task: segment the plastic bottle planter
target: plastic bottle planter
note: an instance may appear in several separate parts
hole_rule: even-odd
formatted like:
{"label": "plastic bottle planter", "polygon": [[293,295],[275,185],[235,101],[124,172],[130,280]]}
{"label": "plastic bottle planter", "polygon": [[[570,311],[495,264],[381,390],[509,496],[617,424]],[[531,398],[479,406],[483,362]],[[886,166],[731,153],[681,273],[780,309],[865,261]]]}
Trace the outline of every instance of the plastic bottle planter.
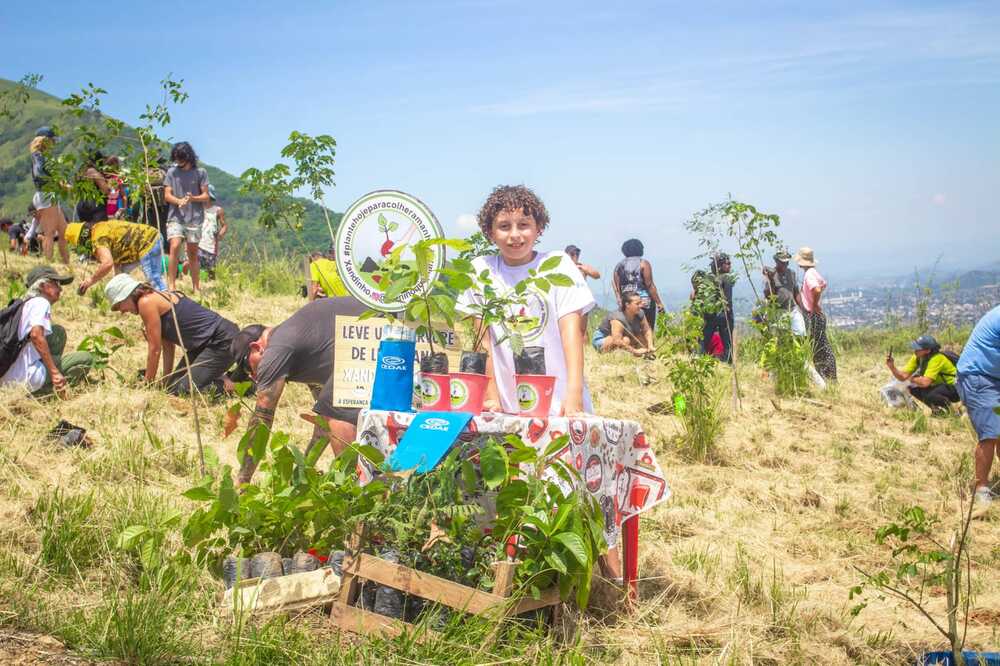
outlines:
{"label": "plastic bottle planter", "polygon": [[525,347],[521,353],[514,356],[516,393],[519,411],[522,416],[548,416],[554,391],[555,377],[546,375],[544,347]]}
{"label": "plastic bottle planter", "polygon": [[250,560],[250,572],[252,578],[268,578],[279,577],[284,574],[282,558],[277,552],[264,552],[253,556]]}
{"label": "plastic bottle planter", "polygon": [[[319,559],[309,553],[297,552],[290,558],[283,558],[276,552],[264,552],[249,558],[227,556],[222,562],[222,575],[225,588],[229,589],[239,582],[254,578],[270,578],[299,573],[304,573],[317,570],[321,565]],[[341,562],[343,558],[343,551],[339,551]]]}
{"label": "plastic bottle planter", "polygon": [[446,355],[441,352],[421,358],[421,381],[420,381],[422,404],[420,408],[424,411],[450,411],[451,398],[450,389],[450,378],[448,374],[448,360]]}

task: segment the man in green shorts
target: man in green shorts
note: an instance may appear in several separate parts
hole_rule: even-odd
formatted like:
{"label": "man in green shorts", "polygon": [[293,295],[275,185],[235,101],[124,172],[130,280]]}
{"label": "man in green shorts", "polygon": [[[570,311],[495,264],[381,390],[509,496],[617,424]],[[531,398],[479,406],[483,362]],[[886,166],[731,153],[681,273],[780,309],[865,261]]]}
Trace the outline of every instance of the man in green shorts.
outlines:
{"label": "man in green shorts", "polygon": [[886,365],[896,379],[910,384],[909,391],[913,397],[929,407],[936,413],[947,413],[951,403],[958,402],[959,398],[955,385],[957,372],[953,361],[942,351],[936,339],[928,335],[924,335],[910,343],[914,354],[902,369],[897,368],[891,353],[886,359]]}

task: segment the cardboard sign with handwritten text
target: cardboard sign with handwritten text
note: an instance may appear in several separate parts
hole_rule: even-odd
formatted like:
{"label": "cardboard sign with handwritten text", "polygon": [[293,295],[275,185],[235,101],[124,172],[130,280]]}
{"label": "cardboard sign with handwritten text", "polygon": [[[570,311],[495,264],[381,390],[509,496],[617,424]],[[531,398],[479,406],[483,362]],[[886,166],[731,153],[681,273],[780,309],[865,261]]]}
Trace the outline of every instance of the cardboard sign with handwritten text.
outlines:
{"label": "cardboard sign with handwritten text", "polygon": [[[356,317],[336,316],[334,331],[334,372],[333,405],[337,407],[367,408],[369,404],[375,374],[378,349],[383,327],[386,323],[384,319],[360,320]],[[457,338],[453,332],[447,331],[445,351],[449,358],[449,367],[454,371],[458,369],[460,354]],[[424,337],[417,340],[416,349],[417,359],[414,364],[419,368],[419,358],[430,354],[430,345]],[[439,346],[435,340],[435,350]]]}

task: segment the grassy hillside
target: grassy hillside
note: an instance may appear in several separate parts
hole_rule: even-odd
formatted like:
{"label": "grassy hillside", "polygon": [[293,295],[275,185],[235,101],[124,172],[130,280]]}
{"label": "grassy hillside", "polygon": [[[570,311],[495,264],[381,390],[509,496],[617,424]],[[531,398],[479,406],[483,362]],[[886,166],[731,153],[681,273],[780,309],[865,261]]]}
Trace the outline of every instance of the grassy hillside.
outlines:
{"label": "grassy hillside", "polygon": [[[233,625],[212,612],[222,584],[200,568],[183,568],[181,577],[138,578],[132,558],[116,546],[117,536],[128,524],[152,524],[173,507],[189,513],[195,505],[179,494],[198,480],[190,403],[107,376],[103,383],[76,389],[68,401],[34,400],[9,389],[0,395],[0,663],[27,656],[57,663],[83,663],[84,659],[156,663],[299,664],[446,663],[903,664],[927,648],[943,648],[942,640],[916,611],[892,600],[876,600],[856,619],[849,614],[848,589],[860,580],[854,567],[873,568],[887,559],[887,548],[874,543],[874,530],[914,503],[948,515],[966,479],[974,438],[965,418],[891,412],[881,405],[875,390],[887,380],[882,358],[889,339],[904,339],[909,331],[833,333],[842,379],[837,390],[807,398],[777,399],[766,377],[750,365],[742,369],[743,408],[735,412],[724,399],[725,428],[712,463],[693,463],[676,444],[680,426],[673,416],[650,414],[646,408],[673,395],[663,363],[597,355],[587,347],[587,375],[598,413],[641,421],[673,489],[672,499],[642,519],[639,602],[633,613],[570,615],[580,638],[563,644],[548,636],[516,635],[501,642],[493,626],[469,626],[428,642],[341,639],[315,614]],[[996,511],[972,526],[973,611],[967,642],[980,650],[1000,645],[1000,517]],[[224,315],[241,324],[279,322],[302,304],[278,265],[270,282],[264,266],[252,276],[229,273],[224,286],[210,285],[205,298]],[[112,365],[131,377],[146,353],[136,317],[120,317],[69,291],[55,308],[54,319],[68,327],[71,345],[113,324],[121,326],[135,344],[112,356]],[[313,404],[306,390],[291,384],[282,399],[275,426],[304,444],[310,427],[297,416]],[[223,405],[201,406],[204,445],[223,463],[234,464],[237,435],[222,437]],[[44,437],[60,417],[87,427],[96,445],[90,450],[64,449]],[[33,260],[8,257],[7,276],[26,272]],[[165,552],[183,553],[177,528],[168,529]],[[941,613],[944,591],[931,587],[929,604]],[[944,331],[945,342],[961,344],[961,331]],[[727,386],[727,370],[719,369],[718,385]]]}
{"label": "grassy hillside", "polygon": [[[45,125],[73,127],[80,121],[71,117],[58,98],[38,90],[32,90],[28,101],[14,120],[0,118],[0,216],[23,218],[34,190],[30,177],[30,161],[28,147],[38,127]],[[225,207],[232,230],[231,245],[249,248],[254,245],[260,250],[280,248],[298,253],[311,249],[326,249],[330,243],[329,233],[320,207],[311,201],[299,199],[306,207],[307,215],[303,230],[297,233],[285,228],[268,232],[257,225],[258,199],[239,194],[239,178],[205,163],[210,182],[214,185],[221,204]],[[13,82],[0,79],[0,93],[13,87]],[[341,216],[331,212],[331,220],[336,226]]]}

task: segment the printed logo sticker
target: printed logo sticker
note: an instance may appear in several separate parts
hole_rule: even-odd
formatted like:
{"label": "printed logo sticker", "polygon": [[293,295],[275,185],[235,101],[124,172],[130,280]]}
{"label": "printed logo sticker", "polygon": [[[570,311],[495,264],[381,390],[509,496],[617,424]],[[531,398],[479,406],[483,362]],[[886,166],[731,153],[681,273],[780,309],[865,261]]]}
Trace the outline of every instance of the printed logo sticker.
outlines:
{"label": "printed logo sticker", "polygon": [[608,442],[616,445],[622,437],[624,426],[622,421],[613,419],[606,419],[604,422],[604,429]]}
{"label": "printed logo sticker", "polygon": [[421,397],[423,404],[436,404],[440,397],[440,389],[437,383],[431,379],[423,378],[420,383]]}
{"label": "printed logo sticker", "polygon": [[389,370],[400,370],[405,369],[405,360],[402,358],[397,356],[387,355],[382,358],[382,368]]}
{"label": "printed logo sticker", "polygon": [[539,398],[537,390],[531,385],[526,383],[517,384],[516,394],[520,410],[525,411],[531,411],[538,404]]}
{"label": "printed logo sticker", "polygon": [[453,379],[450,384],[450,400],[452,408],[461,408],[468,402],[468,389],[464,381],[457,379]]}
{"label": "printed logo sticker", "polygon": [[585,442],[587,434],[587,424],[583,420],[571,419],[569,423],[569,430],[572,442],[577,445],[581,445]]}
{"label": "printed logo sticker", "polygon": [[432,417],[427,419],[420,425],[420,429],[447,432],[449,429],[449,421],[445,419]]}
{"label": "printed logo sticker", "polygon": [[[383,292],[379,289],[380,276],[375,274],[387,257],[400,245],[411,244],[421,240],[439,239],[444,237],[441,225],[427,206],[414,196],[396,190],[377,190],[364,195],[352,204],[345,212],[336,234],[336,265],[345,286],[352,295],[368,307],[381,311],[400,312],[415,295],[424,293],[437,276],[444,263],[444,246],[436,246],[431,249],[429,276],[389,302],[385,301]],[[411,252],[404,250],[401,258],[405,260],[414,258]]]}

